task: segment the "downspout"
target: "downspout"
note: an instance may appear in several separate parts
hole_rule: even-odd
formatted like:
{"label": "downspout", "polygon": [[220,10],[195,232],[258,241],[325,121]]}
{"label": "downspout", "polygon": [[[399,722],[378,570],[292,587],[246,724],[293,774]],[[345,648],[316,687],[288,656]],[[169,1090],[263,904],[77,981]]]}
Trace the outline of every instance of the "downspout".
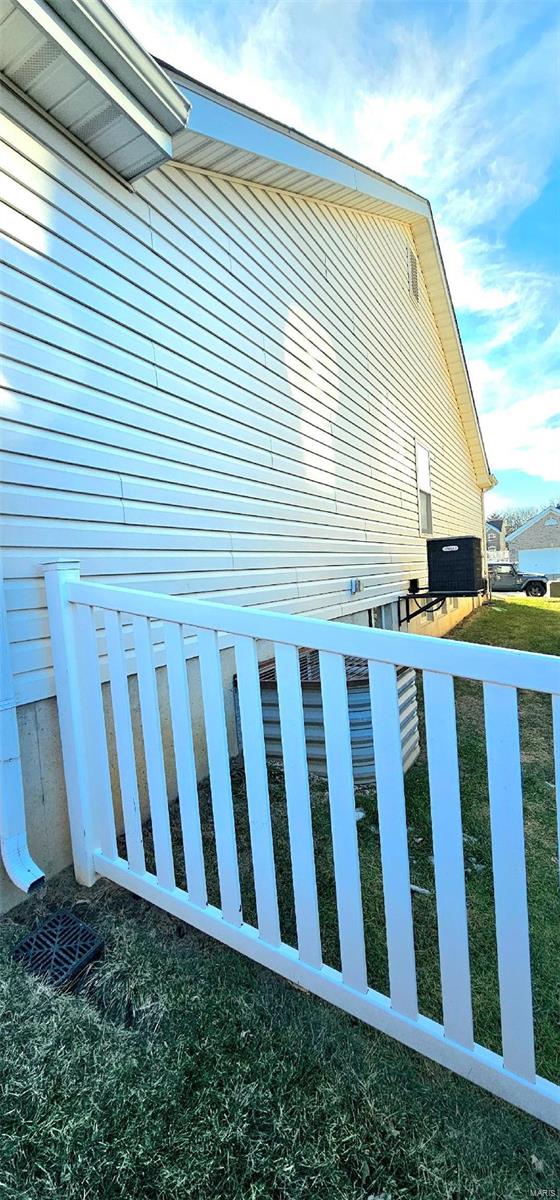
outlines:
{"label": "downspout", "polygon": [[32,859],[27,845],[22,774],[15,698],[10,656],[3,582],[0,575],[0,669],[1,687],[0,710],[0,852],[6,871],[16,887],[26,893],[36,890],[44,884],[45,876]]}
{"label": "downspout", "polygon": [[[481,542],[483,565],[483,572],[487,582],[486,602],[483,597],[482,603],[487,603],[492,601],[492,595],[488,564],[488,552],[486,542],[486,527],[485,504],[485,492],[491,489],[490,487],[481,489],[480,501],[481,507]],[[494,476],[491,476],[492,481],[491,488],[496,485],[497,481]]]}

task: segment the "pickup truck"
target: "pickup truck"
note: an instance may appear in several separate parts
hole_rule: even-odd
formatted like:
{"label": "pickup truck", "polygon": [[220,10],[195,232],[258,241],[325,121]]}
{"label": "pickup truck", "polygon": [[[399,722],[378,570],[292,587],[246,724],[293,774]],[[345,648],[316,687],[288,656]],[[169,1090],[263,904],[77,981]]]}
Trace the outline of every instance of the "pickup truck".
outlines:
{"label": "pickup truck", "polygon": [[505,591],[509,592],[516,591],[523,591],[529,597],[541,597],[546,594],[548,586],[548,579],[543,576],[522,573],[513,564],[496,564],[489,564],[489,581],[492,592]]}

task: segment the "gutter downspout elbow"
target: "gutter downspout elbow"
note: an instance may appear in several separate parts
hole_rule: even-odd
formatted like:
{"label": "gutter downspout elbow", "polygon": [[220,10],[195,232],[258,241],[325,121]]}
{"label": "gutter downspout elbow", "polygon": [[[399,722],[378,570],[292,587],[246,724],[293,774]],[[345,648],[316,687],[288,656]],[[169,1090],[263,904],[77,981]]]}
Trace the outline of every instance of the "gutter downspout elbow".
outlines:
{"label": "gutter downspout elbow", "polygon": [[22,774],[15,698],[9,652],[9,645],[3,583],[0,577],[0,665],[1,687],[0,714],[0,854],[8,875],[17,888],[27,893],[42,887],[46,877],[30,856],[27,841]]}

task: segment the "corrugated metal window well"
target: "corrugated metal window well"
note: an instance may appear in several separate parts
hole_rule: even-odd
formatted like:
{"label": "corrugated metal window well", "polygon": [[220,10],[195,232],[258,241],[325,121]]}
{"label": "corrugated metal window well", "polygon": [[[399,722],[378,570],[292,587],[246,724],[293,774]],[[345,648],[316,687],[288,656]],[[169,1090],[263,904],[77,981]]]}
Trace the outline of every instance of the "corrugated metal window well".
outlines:
{"label": "corrugated metal window well", "polygon": [[[375,781],[375,772],[370,691],[367,662],[363,659],[347,657],[345,661],[354,780],[363,783]],[[319,655],[317,650],[303,648],[298,651],[302,692],[308,767],[311,774],[327,778],[327,767],[320,676]],[[418,756],[419,742],[416,679],[415,669],[402,667],[397,670],[403,768],[406,772]],[[281,760],[282,753],[279,704],[274,659],[268,659],[260,664],[259,669],[266,755],[271,760]],[[238,739],[241,747],[242,743],[237,677],[233,677],[234,702]]]}

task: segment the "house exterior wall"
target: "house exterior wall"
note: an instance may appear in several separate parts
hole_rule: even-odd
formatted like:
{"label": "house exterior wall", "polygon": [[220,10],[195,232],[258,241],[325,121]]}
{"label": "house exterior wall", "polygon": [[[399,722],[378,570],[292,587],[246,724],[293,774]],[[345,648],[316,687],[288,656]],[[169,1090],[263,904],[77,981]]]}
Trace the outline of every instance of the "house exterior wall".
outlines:
{"label": "house exterior wall", "polygon": [[486,523],[486,547],[488,555],[488,561],[491,562],[505,561],[508,557],[505,536],[503,529],[499,529],[490,523]]}
{"label": "house exterior wall", "polygon": [[513,560],[517,562],[521,571],[545,574],[554,578],[560,576],[560,509],[547,509],[540,518],[507,543]]}
{"label": "house exterior wall", "polygon": [[501,543],[501,536],[500,531],[491,526],[487,525],[486,528],[486,544],[488,550],[497,550],[501,548],[500,541]]}
{"label": "house exterior wall", "polygon": [[[334,618],[362,620],[368,609],[402,596],[412,575],[426,582],[426,541],[419,533],[414,443],[419,440],[431,453],[433,533],[483,535],[480,492],[422,276],[418,304],[409,294],[406,256],[413,237],[404,224],[169,166],[128,187],[117,180],[29,107],[8,94],[4,122],[4,336],[6,392],[4,407],[4,571],[14,674],[27,770],[28,806],[37,807],[47,773],[53,793],[51,863],[67,861],[63,790],[54,729],[56,714],[42,564],[55,558],[79,559],[83,576],[145,588]],[[427,631],[435,633],[466,614],[461,606]],[[359,577],[362,591],[350,597],[347,581]],[[155,645],[155,664],[164,662],[160,646]]]}
{"label": "house exterior wall", "polygon": [[556,512],[547,512],[536,522],[524,531],[519,533],[513,543],[516,547],[518,552],[529,550],[552,548],[560,550],[560,509]]}

